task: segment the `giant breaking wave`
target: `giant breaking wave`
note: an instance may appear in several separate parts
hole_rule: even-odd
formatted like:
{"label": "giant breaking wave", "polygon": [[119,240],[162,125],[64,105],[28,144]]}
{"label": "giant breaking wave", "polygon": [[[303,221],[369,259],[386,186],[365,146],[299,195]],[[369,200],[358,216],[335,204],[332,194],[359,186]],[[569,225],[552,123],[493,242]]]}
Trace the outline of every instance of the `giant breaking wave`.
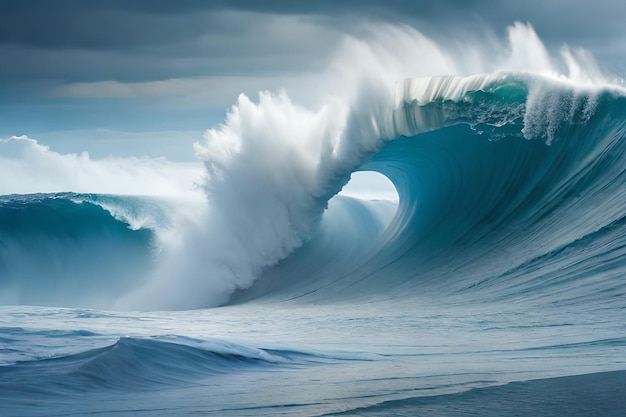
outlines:
{"label": "giant breaking wave", "polygon": [[[517,24],[509,29],[509,47],[501,57],[469,59],[477,50],[455,59],[432,41],[409,28],[381,28],[366,40],[348,39],[327,88],[336,87],[316,112],[294,104],[285,92],[260,94],[257,104],[242,94],[222,126],[208,131],[206,141],[195,148],[205,170],[196,190],[190,184],[187,199],[168,176],[168,187],[177,190],[158,197],[123,196],[124,192],[76,187],[73,176],[62,177],[57,189],[34,190],[45,194],[24,194],[18,181],[13,189],[4,185],[0,205],[0,303],[54,305],[128,309],[185,309],[270,299],[318,302],[396,297],[463,297],[479,302],[486,299],[554,303],[612,303],[626,290],[625,267],[618,261],[625,251],[626,180],[626,100],[623,89],[601,77],[587,53],[564,49],[560,62],[550,57],[530,26]],[[31,187],[38,170],[23,161],[36,160],[48,169],[60,160],[70,160],[88,174],[100,168],[116,179],[129,169],[121,162],[92,161],[87,155],[59,155],[26,137],[0,141],[0,147],[18,147],[20,151],[0,160]],[[357,171],[373,171],[388,177],[397,190],[399,202],[356,199],[338,194]],[[164,179],[152,162],[143,160],[142,181],[157,185]],[[494,62],[481,67],[463,62]],[[198,188],[207,198],[199,201]],[[176,170],[164,162],[163,169]]]}

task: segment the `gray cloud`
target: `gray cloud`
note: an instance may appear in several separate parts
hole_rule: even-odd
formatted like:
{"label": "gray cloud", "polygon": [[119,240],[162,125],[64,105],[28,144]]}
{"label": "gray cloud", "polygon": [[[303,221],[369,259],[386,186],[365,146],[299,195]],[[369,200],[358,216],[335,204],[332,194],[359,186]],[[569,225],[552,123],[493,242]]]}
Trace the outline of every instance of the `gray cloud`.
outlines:
{"label": "gray cloud", "polygon": [[[0,37],[0,54],[5,65],[0,66],[0,83],[39,79],[58,80],[63,82],[115,80],[127,82],[152,81],[170,78],[233,74],[276,73],[313,70],[321,66],[340,34],[303,17],[221,11],[209,14],[177,15],[171,16],[142,14],[138,16],[117,13],[115,19],[109,15],[100,18],[97,25],[88,22],[74,23],[70,27],[56,21],[57,29],[62,35],[51,36],[45,41],[38,41],[34,30],[29,39],[14,40],[17,35]],[[118,27],[112,20],[128,22]],[[179,27],[189,27],[179,31]]]}
{"label": "gray cloud", "polygon": [[98,81],[112,79],[123,81],[148,81],[174,77],[201,76],[234,72],[238,74],[274,71],[301,71],[318,63],[337,40],[338,32],[351,32],[355,21],[369,19],[407,22],[435,35],[460,30],[482,31],[484,26],[500,32],[515,20],[530,21],[548,44],[555,47],[565,42],[593,49],[598,48],[608,61],[611,53],[620,52],[619,44],[608,49],[607,38],[626,38],[622,16],[626,15],[626,4],[607,0],[585,1],[546,0],[506,1],[473,0],[443,1],[419,0],[346,0],[340,1],[246,0],[216,1],[194,0],[3,0],[0,4],[0,53],[6,63],[0,70],[0,81],[11,81],[39,78],[78,81]]}
{"label": "gray cloud", "polygon": [[[19,116],[15,120],[55,120],[55,127],[60,123],[60,91],[80,109],[84,121],[101,108],[93,97],[132,97],[146,91],[170,91],[164,86],[212,86],[219,94],[204,93],[207,108],[233,101],[237,90],[253,91],[256,87],[279,86],[282,79],[293,85],[326,67],[343,35],[347,33],[358,33],[364,22],[383,21],[407,23],[434,37],[466,39],[461,34],[472,33],[477,37],[491,32],[501,37],[506,27],[515,21],[530,21],[553,52],[565,43],[590,49],[609,70],[626,72],[626,29],[622,22],[626,12],[626,5],[612,0],[524,0],[443,0],[346,0],[340,1],[244,0],[0,0],[0,105],[5,113]],[[123,117],[126,112],[110,113],[112,119]],[[119,106],[132,105],[120,99]],[[235,85],[222,86],[225,79]],[[70,121],[61,128],[71,128]],[[103,114],[94,120],[104,120]]]}
{"label": "gray cloud", "polygon": [[34,47],[56,49],[112,49],[135,50],[143,47],[180,41],[193,38],[209,32],[234,34],[238,30],[203,10],[190,12],[183,9],[171,14],[155,13],[148,10],[131,10],[113,7],[117,3],[112,1],[108,8],[96,7],[103,2],[97,1],[78,2],[78,7],[66,7],[77,2],[70,1],[47,1],[25,0],[19,3],[22,7],[7,8],[5,2],[0,3],[0,42]]}

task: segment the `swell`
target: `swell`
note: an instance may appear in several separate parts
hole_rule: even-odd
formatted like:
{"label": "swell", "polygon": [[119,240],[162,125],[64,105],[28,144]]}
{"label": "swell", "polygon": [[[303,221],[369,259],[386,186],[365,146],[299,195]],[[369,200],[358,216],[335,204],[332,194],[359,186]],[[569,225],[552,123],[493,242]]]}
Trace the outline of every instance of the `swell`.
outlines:
{"label": "swell", "polygon": [[[123,337],[111,344],[63,356],[22,361],[0,367],[0,394],[7,395],[51,396],[100,391],[139,392],[195,385],[208,378],[217,378],[221,375],[235,375],[242,372],[271,371],[279,367],[312,366],[316,364],[326,364],[346,359],[320,355],[310,352],[281,349],[263,349],[250,347],[219,339],[197,339],[180,336],[144,338]],[[72,338],[78,335],[65,334],[58,337]],[[98,337],[94,334],[80,334],[81,337]],[[35,373],[40,383],[33,383],[32,378]],[[365,360],[356,356],[348,360]]]}

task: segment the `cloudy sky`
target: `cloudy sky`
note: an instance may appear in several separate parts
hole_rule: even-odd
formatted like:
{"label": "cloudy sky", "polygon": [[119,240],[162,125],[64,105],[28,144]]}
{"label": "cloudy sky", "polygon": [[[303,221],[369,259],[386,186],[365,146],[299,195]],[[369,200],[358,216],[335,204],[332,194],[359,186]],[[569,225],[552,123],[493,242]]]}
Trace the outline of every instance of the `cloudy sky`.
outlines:
{"label": "cloudy sky", "polygon": [[328,66],[342,39],[348,34],[357,36],[364,26],[383,22],[409,25],[436,39],[462,40],[465,34],[504,37],[506,27],[516,21],[530,22],[550,50],[557,50],[564,44],[589,49],[605,69],[623,77],[626,72],[626,24],[626,3],[610,0],[457,0],[384,0],[303,1],[291,0],[176,0],[0,0],[0,138],[16,135],[28,135],[62,152],[75,151],[84,148],[96,155],[111,153],[146,153],[153,156],[166,155],[174,159],[194,158],[190,143],[201,139],[204,130],[219,123],[240,92],[254,96],[258,90],[285,88],[297,98],[306,99],[308,84]]}

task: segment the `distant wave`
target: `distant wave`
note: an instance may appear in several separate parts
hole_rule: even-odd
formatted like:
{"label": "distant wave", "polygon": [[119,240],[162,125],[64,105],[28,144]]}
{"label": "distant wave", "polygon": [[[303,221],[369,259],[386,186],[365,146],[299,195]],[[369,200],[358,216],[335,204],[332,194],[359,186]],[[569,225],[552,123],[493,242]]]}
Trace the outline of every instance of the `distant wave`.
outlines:
{"label": "distant wave", "polygon": [[[0,196],[0,295],[0,304],[63,305],[102,307],[110,306],[113,300],[123,293],[140,284],[151,266],[155,237],[149,229],[138,227],[131,229],[128,224],[133,222],[128,217],[126,222],[117,219],[95,202],[111,204],[117,200],[113,197],[91,196],[94,202],[88,202],[89,195],[65,194],[41,194]],[[118,200],[130,205],[132,199]]]}

